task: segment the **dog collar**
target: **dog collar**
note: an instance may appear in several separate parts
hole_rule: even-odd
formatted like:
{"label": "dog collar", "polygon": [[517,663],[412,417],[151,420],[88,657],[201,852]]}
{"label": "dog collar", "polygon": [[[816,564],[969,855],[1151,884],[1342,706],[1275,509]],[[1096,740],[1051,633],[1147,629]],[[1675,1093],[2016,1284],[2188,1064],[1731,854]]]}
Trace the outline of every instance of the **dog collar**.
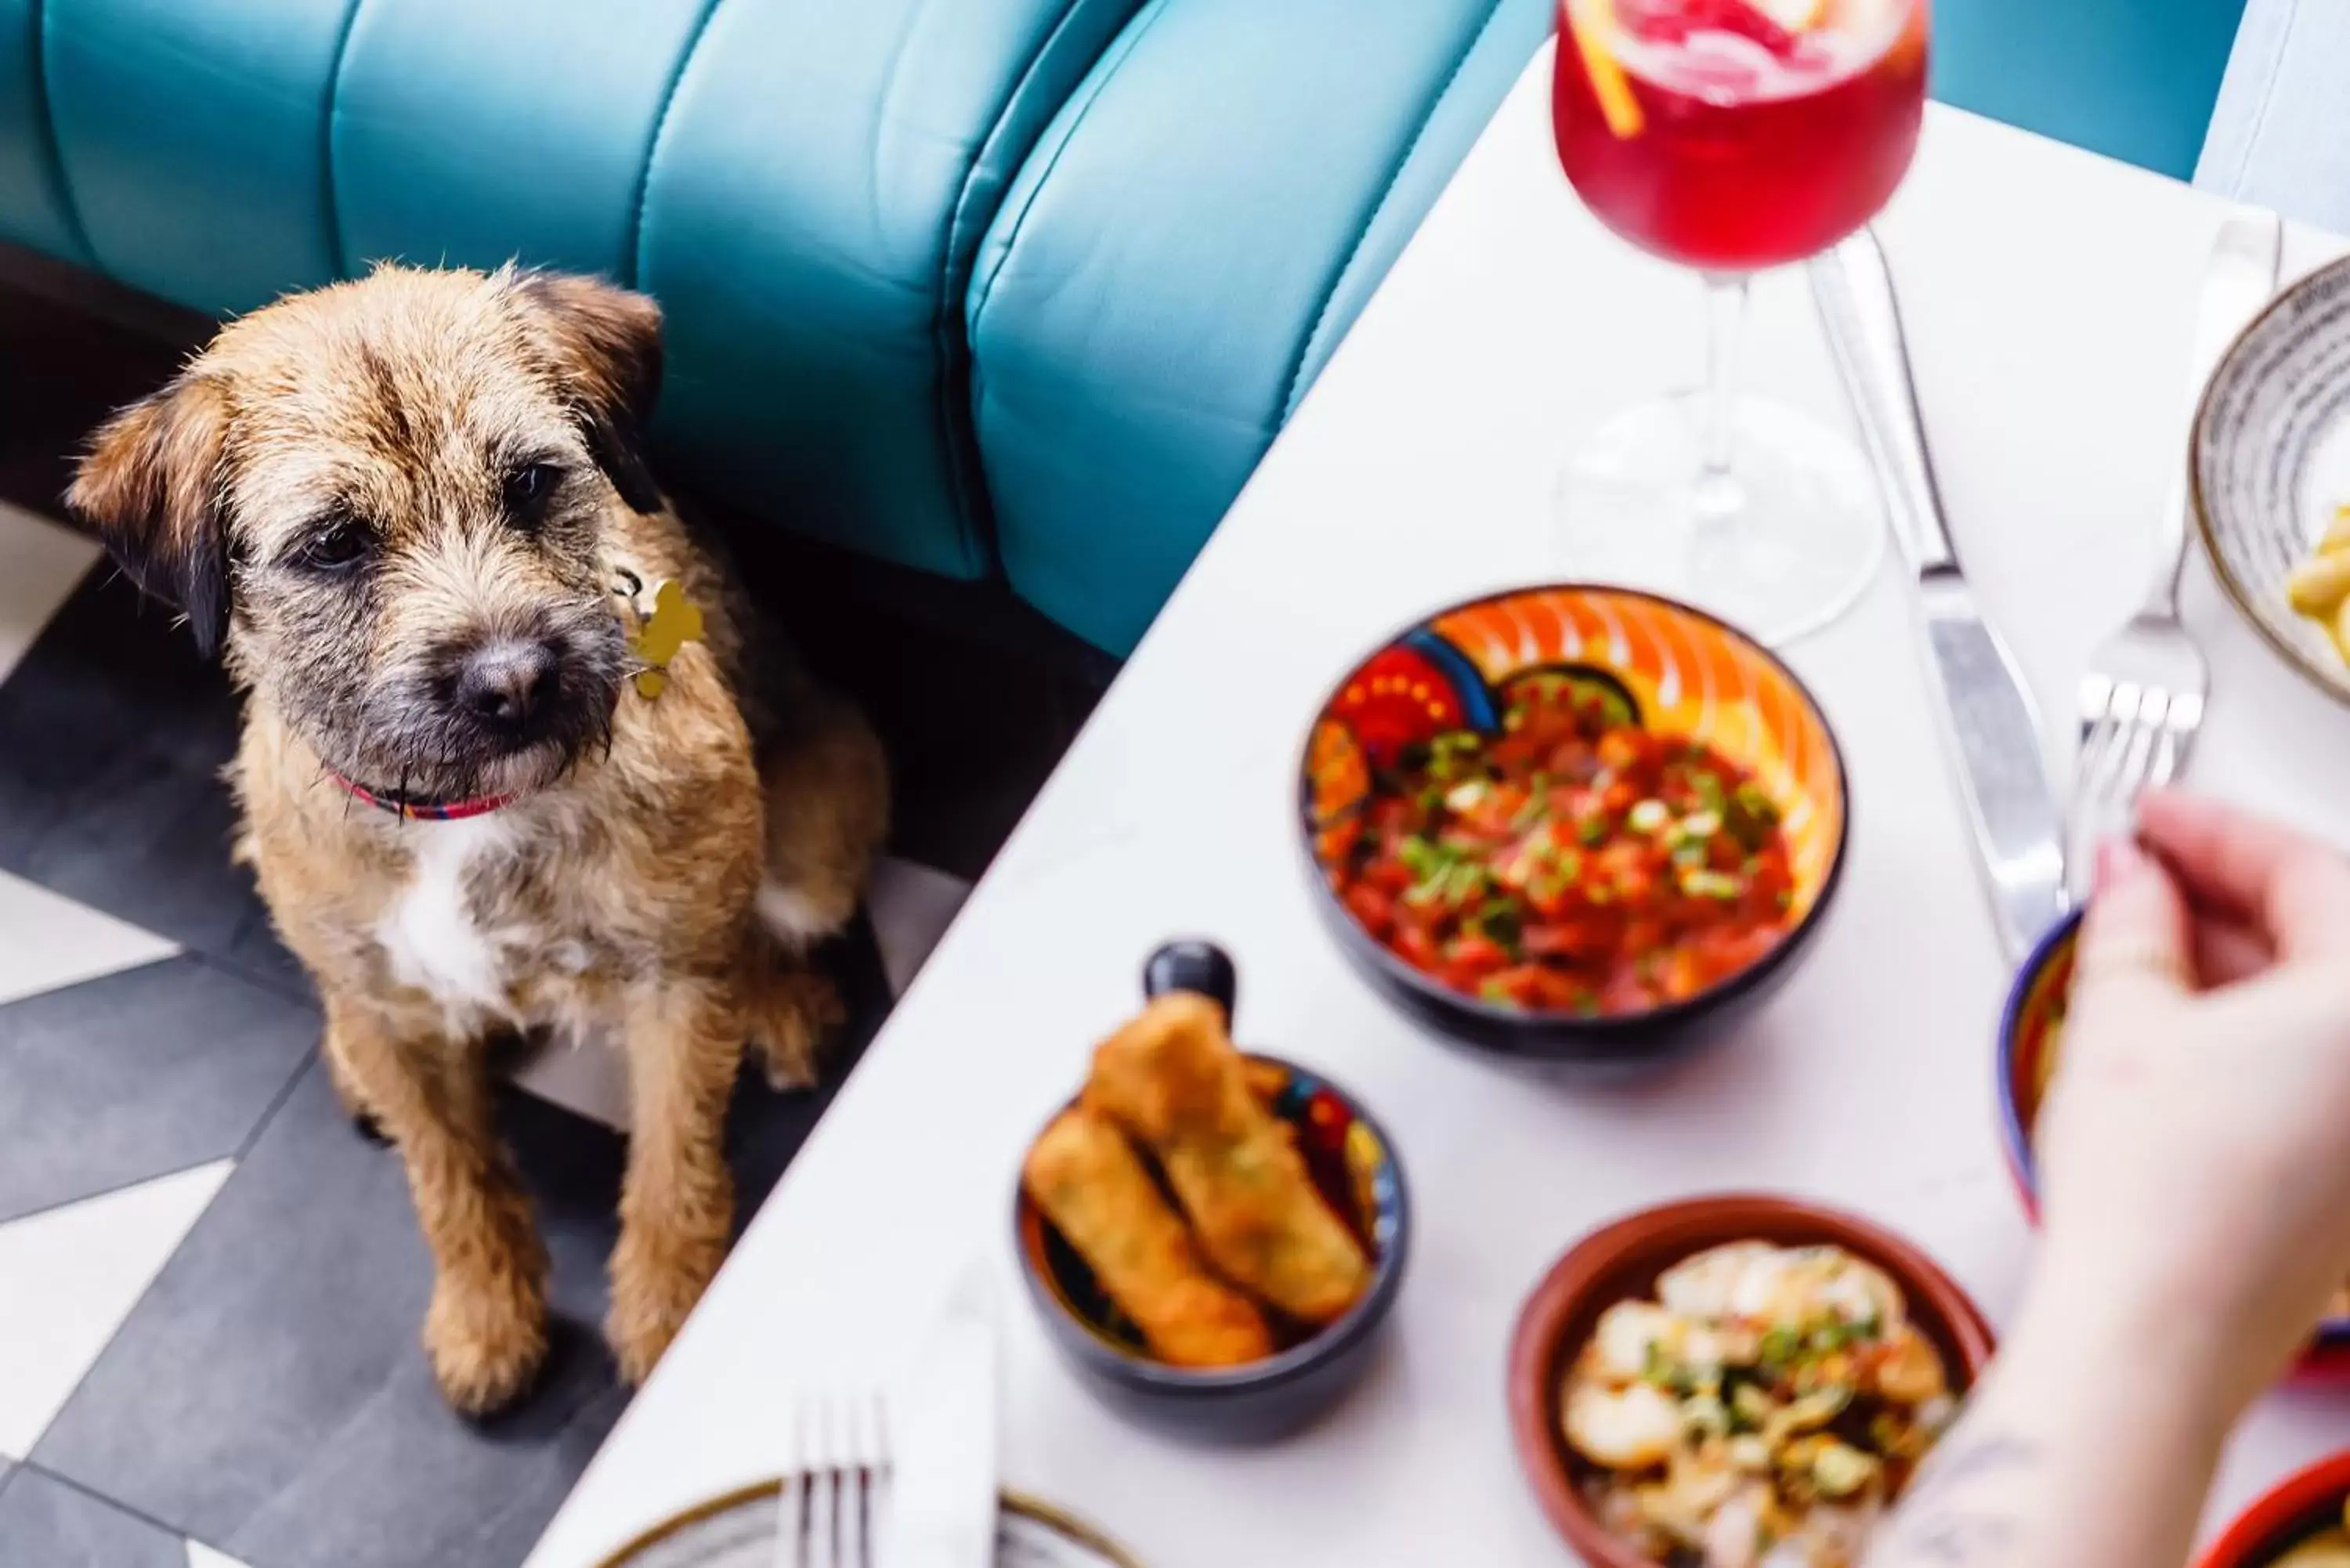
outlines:
{"label": "dog collar", "polygon": [[328,766],[325,772],[353,798],[405,820],[451,821],[485,815],[511,805],[521,797],[519,791],[445,802],[416,801],[394,792],[375,792]]}

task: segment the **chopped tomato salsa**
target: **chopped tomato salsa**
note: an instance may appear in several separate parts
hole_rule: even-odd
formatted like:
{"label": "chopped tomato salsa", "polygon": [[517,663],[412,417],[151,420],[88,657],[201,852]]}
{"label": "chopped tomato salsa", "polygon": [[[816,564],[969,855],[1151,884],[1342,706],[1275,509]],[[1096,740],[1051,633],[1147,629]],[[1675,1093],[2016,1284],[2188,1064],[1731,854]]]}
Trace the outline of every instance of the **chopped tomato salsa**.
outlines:
{"label": "chopped tomato salsa", "polygon": [[1627,722],[1622,698],[1576,676],[1547,675],[1518,681],[1499,736],[1456,731],[1409,747],[1376,774],[1351,837],[1330,871],[1335,890],[1363,927],[1406,962],[1454,990],[1504,1006],[1601,1016],[1633,1014],[1692,996],[1758,961],[1792,924],[1793,884],[1778,809],[1744,769],[1699,741],[1652,733]]}

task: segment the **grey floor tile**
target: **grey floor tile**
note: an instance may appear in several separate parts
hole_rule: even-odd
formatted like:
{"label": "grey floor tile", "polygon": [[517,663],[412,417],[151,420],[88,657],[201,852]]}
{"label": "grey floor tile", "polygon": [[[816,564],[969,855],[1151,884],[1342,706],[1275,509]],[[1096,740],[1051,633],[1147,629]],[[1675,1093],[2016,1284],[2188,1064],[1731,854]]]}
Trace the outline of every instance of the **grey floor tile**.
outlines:
{"label": "grey floor tile", "polygon": [[235,812],[219,772],[234,753],[238,726],[237,703],[222,671],[197,659],[187,636],[115,574],[102,567],[76,589],[0,692],[0,867],[224,961],[280,989],[307,993],[307,979],[276,939],[247,873],[229,861]]}
{"label": "grey floor tile", "polygon": [[535,1194],[553,1259],[557,1349],[546,1380],[515,1415],[476,1427],[449,1413],[434,1390],[417,1338],[431,1277],[396,1158],[359,1139],[343,1118],[319,1068],[312,1067],[45,1437],[36,1460],[260,1568],[405,1568],[447,1563],[494,1565],[518,1561],[625,1402],[594,1329],[604,1305],[603,1264],[614,1230],[621,1144],[609,1130],[519,1096],[506,1108],[506,1127]]}
{"label": "grey floor tile", "polygon": [[31,1468],[0,1476],[0,1563],[14,1568],[187,1568],[185,1547],[179,1537]]}
{"label": "grey floor tile", "polygon": [[311,1006],[193,957],[183,955],[0,1006],[0,1221],[237,1152],[253,1135],[316,1045],[320,1024]]}

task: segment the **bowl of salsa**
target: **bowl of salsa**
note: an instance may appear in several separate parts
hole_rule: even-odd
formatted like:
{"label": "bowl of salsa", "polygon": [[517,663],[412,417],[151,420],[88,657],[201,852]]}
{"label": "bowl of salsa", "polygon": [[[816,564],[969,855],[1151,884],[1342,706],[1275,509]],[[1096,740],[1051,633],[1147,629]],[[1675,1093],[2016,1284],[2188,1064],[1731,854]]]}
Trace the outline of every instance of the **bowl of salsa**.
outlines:
{"label": "bowl of salsa", "polygon": [[1513,590],[1440,611],[1390,639],[1348,670],[1319,710],[1300,762],[1299,822],[1322,911],[1347,957],[1384,994],[1451,1037],[1540,1058],[1642,1055],[1741,1015],[1784,976],[1818,926],[1840,879],[1847,835],[1848,787],[1839,751],[1820,708],[1785,665],[1741,632],[1693,608],[1627,588],[1559,586]]}

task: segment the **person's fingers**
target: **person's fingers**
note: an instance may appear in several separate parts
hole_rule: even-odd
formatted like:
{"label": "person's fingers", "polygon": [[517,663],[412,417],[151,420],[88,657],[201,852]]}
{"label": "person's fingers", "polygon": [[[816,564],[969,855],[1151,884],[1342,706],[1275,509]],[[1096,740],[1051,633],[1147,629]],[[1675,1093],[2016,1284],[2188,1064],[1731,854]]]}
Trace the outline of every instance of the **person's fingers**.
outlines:
{"label": "person's fingers", "polygon": [[2187,901],[2165,867],[2127,839],[2116,839],[2100,847],[2095,896],[2088,910],[2076,950],[2074,995],[2084,1007],[2103,1005],[2102,998],[2126,992],[2153,992],[2171,999],[2194,989],[2196,975]]}
{"label": "person's fingers", "polygon": [[2199,911],[2190,911],[2195,974],[2202,987],[2210,989],[2232,985],[2256,977],[2275,964],[2275,950],[2260,933],[2229,918],[2208,918]]}
{"label": "person's fingers", "polygon": [[2265,932],[2282,956],[2350,956],[2350,864],[2328,845],[2212,801],[2168,791],[2150,793],[2139,805],[2141,841],[2164,861],[2197,902],[2225,911]]}

